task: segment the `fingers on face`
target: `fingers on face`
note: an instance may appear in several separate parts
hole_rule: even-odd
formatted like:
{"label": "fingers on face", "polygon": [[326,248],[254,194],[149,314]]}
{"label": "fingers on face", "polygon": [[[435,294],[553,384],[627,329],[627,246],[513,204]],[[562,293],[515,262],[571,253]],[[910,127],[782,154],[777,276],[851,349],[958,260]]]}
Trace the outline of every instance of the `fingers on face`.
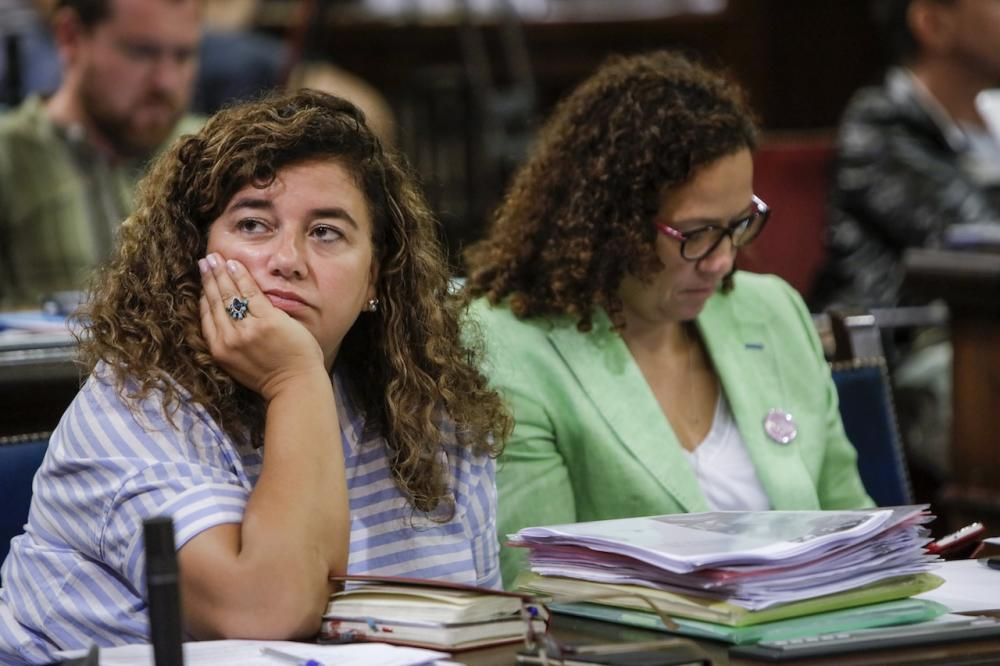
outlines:
{"label": "fingers on face", "polygon": [[218,263],[217,255],[209,255],[209,256],[198,260],[199,267],[202,276],[203,292],[207,298],[210,306],[219,305],[223,299],[217,279],[213,263]]}
{"label": "fingers on face", "polygon": [[257,304],[263,299],[259,287],[256,282],[244,266],[238,261],[231,259],[225,262],[225,270],[232,283],[235,285],[236,291],[252,305]]}
{"label": "fingers on face", "polygon": [[243,317],[237,318],[230,313],[234,309],[239,310],[241,305],[238,301],[245,301],[245,316],[255,313],[254,307],[262,307],[260,289],[247,270],[240,262],[233,260],[224,261],[220,255],[213,253],[198,261],[202,275],[204,294],[209,310],[217,325],[224,324],[227,318],[237,321]]}

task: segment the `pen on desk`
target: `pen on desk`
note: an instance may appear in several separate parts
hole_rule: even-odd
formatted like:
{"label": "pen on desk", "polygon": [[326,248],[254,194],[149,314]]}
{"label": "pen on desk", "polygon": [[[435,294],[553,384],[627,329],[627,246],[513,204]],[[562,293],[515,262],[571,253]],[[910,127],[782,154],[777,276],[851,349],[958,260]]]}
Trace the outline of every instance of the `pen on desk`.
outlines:
{"label": "pen on desk", "polygon": [[966,526],[927,545],[926,549],[929,553],[938,554],[964,544],[981,536],[985,530],[983,525],[977,521]]}
{"label": "pen on desk", "polygon": [[1000,570],[1000,556],[990,556],[988,557],[979,558],[979,562],[989,568],[993,569]]}
{"label": "pen on desk", "polygon": [[303,659],[294,654],[268,647],[261,647],[261,654],[274,657],[287,663],[293,663],[302,666],[324,666],[321,662],[309,658]]}

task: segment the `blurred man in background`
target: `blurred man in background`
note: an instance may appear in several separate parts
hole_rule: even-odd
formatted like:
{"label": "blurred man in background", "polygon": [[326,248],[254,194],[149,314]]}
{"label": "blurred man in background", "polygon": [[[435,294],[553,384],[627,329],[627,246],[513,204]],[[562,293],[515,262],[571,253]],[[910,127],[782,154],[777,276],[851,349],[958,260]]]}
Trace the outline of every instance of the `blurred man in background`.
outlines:
{"label": "blurred man in background", "polygon": [[[1000,140],[990,132],[976,101],[982,91],[1000,86],[1000,2],[993,0],[876,0],[874,6],[896,60],[882,86],[862,89],[849,101],[839,132],[827,238],[828,264],[819,276],[810,306],[815,312],[833,305],[875,307],[924,304],[919,294],[901,292],[904,276],[902,253],[909,247],[937,247],[947,244],[949,235],[970,225],[1000,230]],[[939,485],[950,473],[949,435],[951,418],[951,348],[943,327],[904,329],[887,339],[894,375],[899,419],[918,487]]]}
{"label": "blurred man in background", "polygon": [[63,66],[61,85],[48,99],[32,96],[0,118],[0,307],[37,306],[42,297],[57,291],[81,289],[91,268],[110,251],[117,227],[131,211],[134,186],[149,158],[177,135],[196,129],[199,121],[186,115],[197,69],[201,17],[199,0],[59,0],[52,18],[53,34]]}
{"label": "blurred man in background", "polygon": [[882,307],[899,305],[903,273],[901,258],[904,248],[940,245],[946,229],[956,224],[973,223],[1000,224],[1000,141],[987,130],[974,100],[982,90],[1000,86],[1000,3],[995,0],[876,0],[876,7],[898,64],[890,69],[882,86],[863,89],[852,98],[844,114],[838,138],[838,154],[830,202],[830,223],[827,241],[829,262],[818,281],[812,304],[815,310],[834,304]]}

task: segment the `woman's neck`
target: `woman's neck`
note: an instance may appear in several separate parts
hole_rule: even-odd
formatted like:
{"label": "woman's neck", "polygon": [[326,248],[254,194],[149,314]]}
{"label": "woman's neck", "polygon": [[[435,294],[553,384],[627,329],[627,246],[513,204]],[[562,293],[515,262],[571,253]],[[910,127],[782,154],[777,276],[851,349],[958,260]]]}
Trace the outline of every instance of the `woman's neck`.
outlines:
{"label": "woman's neck", "polygon": [[625,329],[621,333],[623,339],[633,354],[654,355],[664,354],[669,355],[687,353],[695,339],[697,334],[694,323],[677,321],[667,322],[648,322],[627,320]]}

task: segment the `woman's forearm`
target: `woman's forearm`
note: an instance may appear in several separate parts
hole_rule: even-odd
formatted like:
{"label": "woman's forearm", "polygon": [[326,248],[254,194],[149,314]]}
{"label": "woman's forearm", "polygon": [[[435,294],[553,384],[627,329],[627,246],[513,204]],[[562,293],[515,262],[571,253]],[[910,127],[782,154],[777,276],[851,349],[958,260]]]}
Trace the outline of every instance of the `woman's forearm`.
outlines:
{"label": "woman's forearm", "polygon": [[216,533],[210,540],[197,537],[188,545],[197,545],[191,553],[182,548],[182,576],[186,579],[184,607],[191,631],[200,638],[219,637],[288,638],[307,636],[317,630],[329,593],[328,576],[346,572],[350,530],[349,509],[338,417],[330,378],[320,372],[291,380],[273,395],[267,406],[263,469],[246,507],[242,524],[207,530]]}

